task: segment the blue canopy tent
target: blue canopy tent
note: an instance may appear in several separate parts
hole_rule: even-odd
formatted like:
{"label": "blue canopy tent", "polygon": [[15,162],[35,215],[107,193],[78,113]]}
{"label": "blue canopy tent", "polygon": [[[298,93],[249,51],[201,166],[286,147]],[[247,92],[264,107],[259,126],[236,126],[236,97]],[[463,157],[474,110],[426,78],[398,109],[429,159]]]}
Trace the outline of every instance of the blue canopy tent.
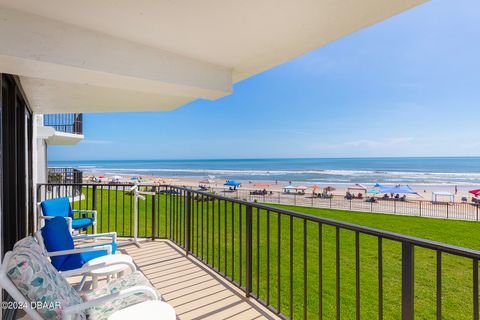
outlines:
{"label": "blue canopy tent", "polygon": [[223,185],[228,186],[230,186],[237,187],[241,185],[242,184],[234,180],[229,180]]}
{"label": "blue canopy tent", "polygon": [[[234,180],[227,180],[224,184],[224,186],[228,186],[230,190],[230,191],[235,191],[237,187],[238,187],[242,184],[241,183]],[[233,186],[233,190],[232,189]]]}
{"label": "blue canopy tent", "polygon": [[390,194],[412,194],[419,195],[418,193],[412,190],[410,186],[406,185],[405,186],[397,185],[395,186],[382,186],[380,187],[380,191],[381,193]]}

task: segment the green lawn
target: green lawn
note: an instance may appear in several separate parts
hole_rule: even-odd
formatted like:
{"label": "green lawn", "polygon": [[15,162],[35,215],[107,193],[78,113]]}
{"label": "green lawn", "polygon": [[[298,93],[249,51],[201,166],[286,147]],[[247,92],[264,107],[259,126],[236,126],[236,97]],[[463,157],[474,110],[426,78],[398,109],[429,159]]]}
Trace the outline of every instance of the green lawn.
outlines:
{"label": "green lawn", "polygon": [[[319,226],[309,221],[305,226],[301,219],[294,218],[292,226],[293,233],[293,309],[290,308],[290,218],[262,210],[253,209],[253,292],[289,316],[292,310],[294,319],[303,316],[304,286],[305,281],[308,319],[318,319],[319,305]],[[196,201],[192,202],[192,235],[191,250],[217,269],[245,285],[245,223],[246,219],[245,208],[222,201]],[[466,247],[480,250],[480,223],[469,222],[321,209],[287,206],[278,206],[296,211]],[[443,319],[472,319],[472,260],[443,255],[443,301]],[[182,245],[185,234],[182,227],[184,219],[183,197],[163,194],[155,197],[155,212],[152,213],[152,196],[139,204],[139,235],[151,236],[153,214],[155,215],[157,235],[173,238]],[[360,234],[360,259],[361,315],[363,319],[376,319],[378,313],[377,238]],[[99,213],[99,231],[116,231],[121,235],[130,235],[132,198],[121,189],[97,190],[97,209]],[[417,248],[415,252],[415,306],[417,319],[435,319],[435,275],[436,252]],[[401,275],[401,245],[395,242],[383,240],[383,269],[384,319],[400,319]],[[355,232],[341,230],[340,234],[341,290],[341,314],[343,319],[355,319]],[[322,229],[322,251],[323,309],[324,319],[334,319],[335,312],[335,228],[324,225]],[[75,204],[76,208],[92,208],[92,190],[83,190],[89,199]],[[307,231],[306,258],[307,266],[304,274],[304,227]]]}

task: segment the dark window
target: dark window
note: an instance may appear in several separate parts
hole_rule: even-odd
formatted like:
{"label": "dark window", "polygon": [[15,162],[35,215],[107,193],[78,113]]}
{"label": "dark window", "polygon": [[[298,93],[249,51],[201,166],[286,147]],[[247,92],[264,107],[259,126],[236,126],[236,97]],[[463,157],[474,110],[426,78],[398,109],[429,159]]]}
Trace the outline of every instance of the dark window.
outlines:
{"label": "dark window", "polygon": [[1,171],[0,175],[2,179],[0,194],[1,207],[1,226],[2,254],[11,249],[16,241],[24,237],[33,230],[33,213],[32,193],[33,189],[32,176],[32,115],[17,79],[11,75],[1,74],[2,93],[1,100],[1,162]]}

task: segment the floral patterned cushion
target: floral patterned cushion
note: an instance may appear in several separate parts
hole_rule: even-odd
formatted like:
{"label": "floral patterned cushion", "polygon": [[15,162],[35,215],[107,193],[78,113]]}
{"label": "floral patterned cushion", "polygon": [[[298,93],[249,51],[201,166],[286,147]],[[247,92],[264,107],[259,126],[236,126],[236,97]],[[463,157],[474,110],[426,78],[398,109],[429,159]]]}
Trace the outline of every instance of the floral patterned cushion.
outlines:
{"label": "floral patterned cushion", "polygon": [[[79,294],[74,289],[58,272],[51,264],[45,256],[41,255],[34,244],[35,240],[29,236],[30,239],[23,239],[15,246],[7,267],[7,275],[13,283],[18,289],[29,301],[37,304],[41,303],[45,307],[36,309],[44,319],[61,319],[61,315],[62,311],[65,307],[82,303],[83,301]],[[85,314],[80,314],[80,319],[85,319]]]}
{"label": "floral patterned cushion", "polygon": [[[104,287],[93,290],[85,293],[83,297],[85,301],[90,300],[106,295],[118,292],[118,291],[135,286],[148,286],[153,288],[147,278],[139,271],[136,271],[132,273],[114,280],[110,282]],[[105,320],[116,311],[130,306],[136,304],[152,299],[151,297],[146,295],[143,293],[139,293],[123,298],[112,300],[101,306],[91,308],[85,311],[89,320]],[[158,294],[159,298],[160,294]]]}
{"label": "floral patterned cushion", "polygon": [[22,239],[15,243],[14,247],[14,251],[16,249],[28,249],[32,251],[32,253],[42,256],[46,256],[46,252],[45,251],[38,243],[33,237],[29,236]]}

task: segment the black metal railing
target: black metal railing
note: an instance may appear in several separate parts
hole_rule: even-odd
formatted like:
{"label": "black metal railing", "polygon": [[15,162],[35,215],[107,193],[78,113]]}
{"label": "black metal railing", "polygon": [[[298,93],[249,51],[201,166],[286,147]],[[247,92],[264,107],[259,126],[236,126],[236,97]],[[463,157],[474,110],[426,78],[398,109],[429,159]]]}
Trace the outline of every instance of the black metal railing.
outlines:
{"label": "black metal railing", "polygon": [[[373,319],[404,319],[425,318],[478,319],[478,269],[479,251],[459,247],[273,207],[266,205],[179,187],[160,185],[141,185],[141,189],[155,192],[138,203],[139,236],[147,238],[165,238],[170,240],[246,293],[246,297],[254,299],[283,318],[324,319]],[[129,184],[84,184],[78,185],[40,184],[37,190],[37,200],[49,198],[48,188],[63,188],[65,195],[76,186],[81,186],[82,194],[72,205],[76,209],[97,209],[99,232],[115,231],[121,236],[132,236],[133,202]]]}
{"label": "black metal railing", "polygon": [[53,127],[56,131],[75,134],[83,134],[83,113],[71,113],[69,114],[46,114],[43,116],[44,122],[44,126]]}
{"label": "black metal railing", "polygon": [[265,192],[257,192],[253,190],[243,189],[230,190],[218,187],[209,187],[212,192],[231,198],[267,204],[277,204],[321,208],[326,208],[353,211],[381,213],[427,217],[431,217],[447,219],[460,220],[479,221],[480,217],[480,202],[452,202],[440,201],[414,200],[410,199],[405,201],[398,199],[392,199],[384,200],[378,197],[374,198],[363,195],[363,199],[346,199],[342,196],[334,195],[336,196],[323,197],[318,194],[314,195],[311,193],[286,193],[277,191]]}
{"label": "black metal railing", "polygon": [[79,170],[74,168],[58,167],[49,167],[47,171],[48,171],[48,183],[59,184],[57,183],[65,184],[69,183],[70,184],[81,184],[83,181],[83,172]]}

